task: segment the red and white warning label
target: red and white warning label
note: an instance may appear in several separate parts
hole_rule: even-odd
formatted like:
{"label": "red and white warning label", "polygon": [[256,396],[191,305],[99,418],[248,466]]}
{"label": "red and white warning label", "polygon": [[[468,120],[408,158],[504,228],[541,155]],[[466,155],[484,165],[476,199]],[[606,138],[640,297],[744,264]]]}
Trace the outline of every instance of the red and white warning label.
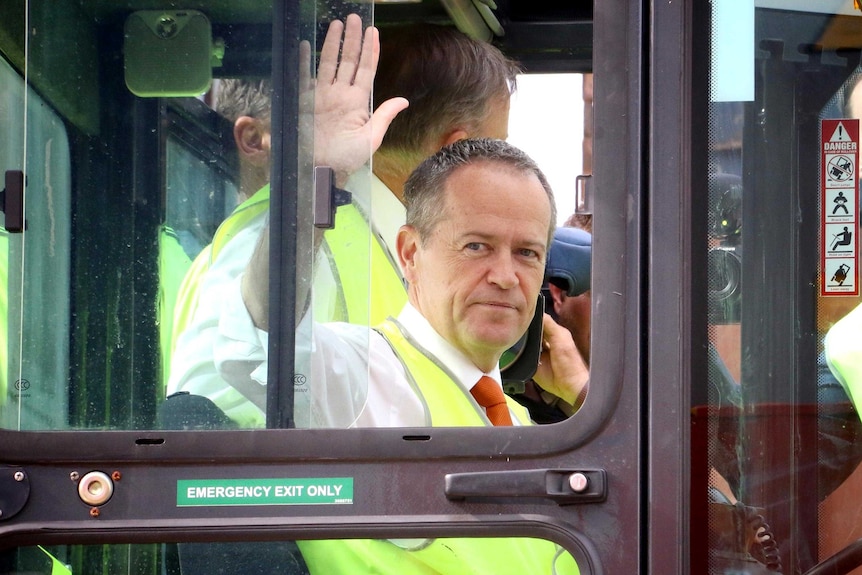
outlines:
{"label": "red and white warning label", "polygon": [[822,272],[821,296],[844,296],[859,295],[859,276],[858,269],[859,243],[858,235],[859,225],[859,195],[857,191],[859,176],[859,119],[830,119],[821,121],[821,169],[822,179],[821,198],[821,268]]}

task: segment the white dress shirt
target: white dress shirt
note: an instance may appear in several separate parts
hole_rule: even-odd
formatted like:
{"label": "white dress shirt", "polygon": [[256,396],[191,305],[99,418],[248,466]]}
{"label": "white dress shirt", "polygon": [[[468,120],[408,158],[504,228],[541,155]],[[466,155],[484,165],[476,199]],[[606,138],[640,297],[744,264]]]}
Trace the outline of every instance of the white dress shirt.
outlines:
{"label": "white dress shirt", "polygon": [[[313,324],[310,328],[311,338],[297,337],[297,364],[310,365],[307,373],[297,373],[299,377],[294,386],[295,416],[298,427],[414,427],[431,425],[424,403],[407,377],[403,365],[381,334],[364,326],[343,323]],[[264,419],[267,373],[266,349],[267,332],[255,330],[260,339],[255,346],[232,336],[241,321],[248,317],[240,308],[244,307],[239,296],[239,282],[235,283],[232,294],[226,294],[214,352],[218,371],[227,383],[245,399],[244,411],[256,405],[260,424]],[[485,374],[460,352],[439,335],[416,309],[407,304],[397,319],[402,328],[434,359],[446,368],[468,395],[470,387],[483,375],[488,375],[500,383],[499,368]],[[188,388],[190,392],[210,396],[210,390]],[[306,317],[297,332],[304,333],[309,322]],[[236,417],[236,413],[227,412],[229,416]]]}
{"label": "white dress shirt", "polygon": [[[171,361],[171,372],[166,393],[186,391],[207,396],[244,426],[260,426],[262,421],[259,409],[248,410],[248,400],[263,406],[265,398],[260,396],[260,390],[251,395],[252,386],[246,390],[248,397],[237,393],[216,370],[216,360],[230,363],[231,359],[246,361],[251,357],[265,358],[266,338],[258,334],[244,306],[231,308],[232,319],[223,318],[225,301],[235,297],[232,291],[254,252],[261,233],[266,227],[268,213],[264,212],[238,231],[223,247],[201,279],[198,288],[199,301],[189,327],[178,337]],[[372,229],[376,231],[393,261],[397,263],[395,240],[399,228],[405,221],[405,208],[391,191],[375,176],[366,171],[355,175],[349,181],[347,187],[352,192],[354,201],[364,213],[371,214]],[[315,322],[324,322],[334,317],[333,294],[339,288],[322,251],[316,255],[313,290]],[[236,349],[243,349],[242,355],[235,358],[215,355],[215,337],[222,322],[230,326],[232,337],[237,342]],[[311,372],[307,361],[310,356],[297,353],[297,373]],[[309,324],[297,332],[297,342],[310,339]],[[224,347],[221,352],[228,353],[231,347]],[[302,408],[300,397],[296,406]],[[310,420],[297,422],[310,424]],[[266,370],[266,365],[256,371]]]}

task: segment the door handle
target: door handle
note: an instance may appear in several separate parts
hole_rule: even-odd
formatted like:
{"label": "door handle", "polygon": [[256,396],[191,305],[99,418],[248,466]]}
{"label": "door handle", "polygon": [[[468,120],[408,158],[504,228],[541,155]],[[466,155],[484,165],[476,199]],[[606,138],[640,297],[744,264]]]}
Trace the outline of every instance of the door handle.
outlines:
{"label": "door handle", "polygon": [[605,469],[531,469],[506,471],[457,473],[445,475],[445,494],[448,499],[455,500],[493,498],[539,498],[550,499],[562,505],[568,504],[602,502],[607,498],[607,481]]}

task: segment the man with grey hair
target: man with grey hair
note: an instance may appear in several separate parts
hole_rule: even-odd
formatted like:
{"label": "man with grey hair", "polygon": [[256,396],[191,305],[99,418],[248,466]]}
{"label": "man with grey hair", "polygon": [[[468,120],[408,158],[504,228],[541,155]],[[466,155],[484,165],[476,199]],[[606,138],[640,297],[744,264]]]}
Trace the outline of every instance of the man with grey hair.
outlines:
{"label": "man with grey hair", "polygon": [[260,79],[231,78],[219,80],[216,85],[214,104],[215,111],[232,123],[234,140],[239,160],[239,203],[246,201],[269,182],[271,157],[271,83],[268,78]]}
{"label": "man with grey hair", "polygon": [[[548,245],[554,231],[555,213],[553,194],[542,172],[526,154],[500,139],[471,139],[454,142],[423,162],[406,181],[407,223],[398,230],[397,247],[400,264],[408,284],[408,302],[396,319],[388,319],[371,330],[351,323],[314,324],[311,351],[311,401],[314,427],[464,426],[531,424],[526,409],[503,395],[498,364],[501,354],[520,338],[532,319],[544,275]],[[589,373],[568,331],[545,316],[542,360],[534,379],[544,389],[572,405],[587,384]],[[254,369],[264,387],[266,370],[256,368],[267,360],[265,352],[235,360],[238,342],[228,330],[219,332],[216,345],[216,366],[229,383]],[[225,315],[264,307],[253,298],[267,297],[265,290],[254,288],[255,274],[246,274],[221,299]],[[252,313],[252,322],[266,321]],[[487,405],[489,394],[496,399]],[[244,380],[235,385],[244,389]]]}
{"label": "man with grey hair", "polygon": [[[500,139],[467,139],[454,142],[420,164],[403,186],[408,222],[399,228],[396,245],[400,264],[408,284],[408,302],[396,318],[387,319],[373,328],[347,323],[311,324],[312,340],[309,349],[312,376],[308,380],[313,427],[442,427],[531,425],[528,411],[503,393],[499,365],[501,354],[518,340],[532,320],[544,274],[549,242],[555,226],[555,199],[544,175],[527,155]],[[362,570],[383,573],[465,573],[494,572],[571,575],[581,572],[572,556],[552,541],[526,538],[457,538],[414,540],[355,539],[298,541],[303,560],[311,574],[344,575]],[[589,373],[567,329],[545,316],[542,361],[533,379],[544,389],[572,405],[588,384]],[[219,330],[214,346],[218,371],[236,389],[246,389],[249,371],[259,375],[260,390],[266,388],[266,353],[245,347],[232,330]],[[269,296],[252,284],[260,277],[246,273],[220,295],[219,315],[242,317],[263,307],[255,298]],[[252,313],[247,329],[267,320]]]}
{"label": "man with grey hair", "polygon": [[[402,187],[409,174],[425,158],[449,143],[469,137],[506,138],[508,129],[509,100],[520,68],[493,45],[470,38],[454,28],[434,25],[408,25],[381,30],[382,47],[373,92],[373,108],[402,95],[410,106],[395,117],[371,163],[372,173],[361,170],[348,179],[348,174],[336,174],[338,182],[353,194],[353,204],[338,208],[334,229],[326,232],[315,266],[312,304],[316,321],[344,321],[371,326],[398,313],[407,298],[403,278],[397,264],[396,243],[399,226],[405,222]],[[191,288],[190,304],[177,304],[185,318],[180,323],[178,340],[168,392],[185,391],[209,397],[234,420],[247,427],[262,426],[265,409],[248,401],[216,374],[212,342],[220,320],[211,306],[198,305],[199,298],[211,299],[204,292],[218,293],[223,282],[235,279],[240,273],[268,275],[269,256],[267,218],[270,191],[266,186],[236,211],[220,229],[216,237],[231,237],[230,242],[214,242],[218,253],[210,255],[212,269]],[[250,323],[245,319],[228,327],[235,334],[243,333],[242,341],[257,354],[266,349],[257,330],[241,331]],[[262,308],[253,311],[260,320],[253,327],[268,330],[268,283],[262,279],[254,284],[264,292],[255,300]],[[269,143],[267,138],[250,138],[252,142]],[[230,228],[234,220],[243,222],[241,227]]]}

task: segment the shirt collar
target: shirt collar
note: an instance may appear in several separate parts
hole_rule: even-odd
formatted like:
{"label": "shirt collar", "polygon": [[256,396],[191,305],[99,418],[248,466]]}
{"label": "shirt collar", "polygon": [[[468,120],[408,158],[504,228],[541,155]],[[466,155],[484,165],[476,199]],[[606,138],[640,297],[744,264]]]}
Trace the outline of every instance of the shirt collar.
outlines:
{"label": "shirt collar", "polygon": [[425,317],[420,314],[409,302],[402,310],[398,317],[399,323],[417,343],[451,373],[462,388],[468,391],[477,383],[481,376],[487,375],[500,384],[501,378],[499,367],[495,367],[491,372],[485,373],[476,366],[459,350],[438,334]]}

